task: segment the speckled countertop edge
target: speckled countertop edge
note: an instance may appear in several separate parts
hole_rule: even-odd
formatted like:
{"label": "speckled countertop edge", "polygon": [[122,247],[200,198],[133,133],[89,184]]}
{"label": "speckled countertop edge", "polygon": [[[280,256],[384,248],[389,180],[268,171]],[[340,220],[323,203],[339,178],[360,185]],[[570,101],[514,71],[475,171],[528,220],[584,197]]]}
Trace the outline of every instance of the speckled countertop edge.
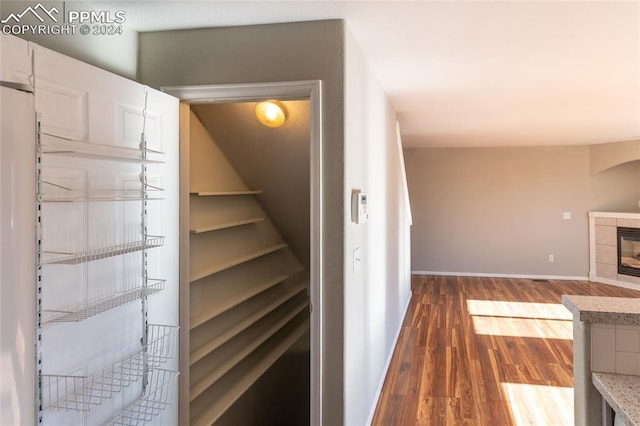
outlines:
{"label": "speckled countertop edge", "polygon": [[640,298],[603,297],[572,295],[562,295],[562,303],[567,309],[573,313],[575,319],[589,323],[601,323],[631,325],[640,325]]}
{"label": "speckled countertop edge", "polygon": [[622,419],[627,426],[640,426],[640,402],[637,397],[640,393],[640,376],[635,376],[594,372],[592,375],[592,381],[594,385],[607,401],[614,410]]}

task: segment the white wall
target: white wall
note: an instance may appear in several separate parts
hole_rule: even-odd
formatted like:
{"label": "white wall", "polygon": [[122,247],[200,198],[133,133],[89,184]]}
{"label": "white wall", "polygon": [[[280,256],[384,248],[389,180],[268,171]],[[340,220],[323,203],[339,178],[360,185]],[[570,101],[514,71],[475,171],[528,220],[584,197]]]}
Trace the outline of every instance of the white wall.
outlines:
{"label": "white wall", "polygon": [[[640,197],[640,162],[636,161],[614,167],[592,176],[590,172],[590,146],[563,146],[553,147],[457,148],[406,149],[405,154],[414,221],[412,232],[412,270],[418,271],[491,274],[537,275],[584,277],[588,275],[588,235],[587,212],[591,210],[638,210],[637,202]],[[571,220],[563,220],[563,212],[571,212]],[[548,262],[549,253],[555,256],[555,263]]]}
{"label": "white wall", "polygon": [[640,160],[640,139],[627,141],[590,145],[590,169],[591,175],[595,175],[603,171],[618,165],[633,161]]}
{"label": "white wall", "polygon": [[[400,152],[397,145],[395,112],[372,72],[353,35],[347,30],[345,36],[345,171],[344,200],[345,208],[344,290],[345,294],[344,319],[345,345],[344,349],[345,425],[365,425],[375,408],[380,385],[385,375],[387,362],[393,351],[395,340],[401,326],[410,296],[409,249],[409,229],[408,208],[403,187]],[[367,193],[370,218],[365,224],[356,224],[351,221],[350,209],[351,193],[355,188]],[[353,250],[360,248],[362,267],[355,273],[353,267]]]}

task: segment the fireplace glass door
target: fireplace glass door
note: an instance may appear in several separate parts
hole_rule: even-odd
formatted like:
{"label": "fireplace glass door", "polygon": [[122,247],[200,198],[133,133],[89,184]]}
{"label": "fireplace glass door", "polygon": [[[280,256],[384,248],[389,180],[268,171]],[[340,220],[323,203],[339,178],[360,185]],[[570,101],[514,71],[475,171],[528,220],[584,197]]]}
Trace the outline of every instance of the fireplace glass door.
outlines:
{"label": "fireplace glass door", "polygon": [[618,273],[628,275],[640,277],[640,228],[635,228],[617,227],[618,245]]}

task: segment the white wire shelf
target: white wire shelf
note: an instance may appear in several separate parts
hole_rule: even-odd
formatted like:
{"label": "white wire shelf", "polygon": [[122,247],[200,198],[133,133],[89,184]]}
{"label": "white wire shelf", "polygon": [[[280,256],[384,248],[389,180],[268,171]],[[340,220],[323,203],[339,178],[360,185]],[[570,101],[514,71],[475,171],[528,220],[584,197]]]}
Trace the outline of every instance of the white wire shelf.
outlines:
{"label": "white wire shelf", "polygon": [[84,263],[139,251],[145,249],[156,248],[164,245],[164,236],[148,236],[141,241],[135,241],[111,246],[92,249],[82,252],[72,252],[42,251],[41,265],[56,264],[67,264],[71,265]]}
{"label": "white wire shelf", "polygon": [[147,279],[146,285],[141,284],[118,292],[110,296],[99,298],[90,302],[86,305],[62,310],[43,310],[41,320],[42,324],[53,322],[79,322],[99,314],[139,299],[145,296],[150,296],[163,290],[165,285],[165,280],[157,279]]}
{"label": "white wire shelf", "polygon": [[149,324],[148,329],[148,344],[129,357],[108,368],[99,370],[87,376],[41,374],[43,409],[57,411],[90,411],[93,406],[100,404],[131,384],[141,379],[146,371],[159,368],[169,360],[173,358],[177,347],[177,333],[178,327],[165,325]]}
{"label": "white wire shelf", "polygon": [[130,201],[151,200],[164,200],[164,190],[165,189],[147,184],[140,184],[139,188],[131,189],[99,189],[87,190],[75,189],[47,180],[40,181],[42,193],[39,197],[41,202],[50,203],[82,202],[87,201]]}
{"label": "white wire shelf", "polygon": [[148,424],[168,406],[172,404],[175,395],[176,381],[179,373],[171,370],[157,369],[149,370],[149,380],[146,388],[142,396],[126,408],[117,416],[106,423],[109,425],[143,425]]}
{"label": "white wire shelf", "polygon": [[40,134],[39,151],[44,154],[61,155],[93,159],[113,160],[117,161],[141,163],[164,163],[163,152],[147,149],[139,149],[109,145],[96,144],[85,141],[81,141],[67,140],[44,134]]}

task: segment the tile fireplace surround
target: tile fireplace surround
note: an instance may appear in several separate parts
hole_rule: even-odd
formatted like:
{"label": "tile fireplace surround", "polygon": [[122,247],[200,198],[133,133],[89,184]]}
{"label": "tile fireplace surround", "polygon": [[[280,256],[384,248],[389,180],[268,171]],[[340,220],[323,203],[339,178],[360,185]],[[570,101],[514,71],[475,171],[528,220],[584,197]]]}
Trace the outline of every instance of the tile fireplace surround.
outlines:
{"label": "tile fireplace surround", "polygon": [[636,228],[640,229],[640,212],[589,212],[590,269],[589,276],[590,281],[605,283],[633,289],[640,290],[640,277],[618,274],[617,227]]}

